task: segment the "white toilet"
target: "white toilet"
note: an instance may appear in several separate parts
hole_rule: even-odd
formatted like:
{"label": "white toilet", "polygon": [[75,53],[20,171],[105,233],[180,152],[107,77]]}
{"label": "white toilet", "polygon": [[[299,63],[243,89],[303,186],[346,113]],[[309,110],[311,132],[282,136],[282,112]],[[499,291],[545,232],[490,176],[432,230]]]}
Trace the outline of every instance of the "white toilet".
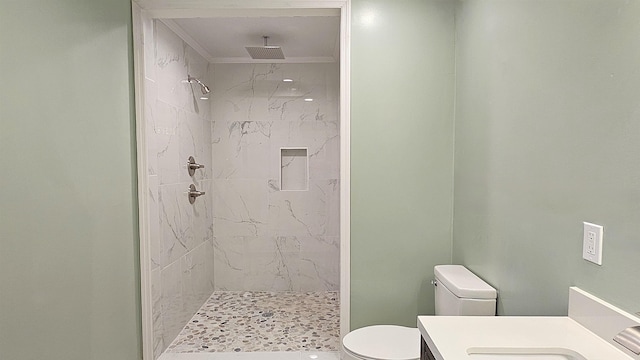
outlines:
{"label": "white toilet", "polygon": [[[434,267],[435,280],[432,282],[435,286],[435,315],[458,316],[495,316],[497,291],[462,265],[439,265]],[[419,329],[393,325],[375,325],[357,329],[344,336],[342,343],[342,358],[350,360],[417,360],[420,356],[420,334]]]}

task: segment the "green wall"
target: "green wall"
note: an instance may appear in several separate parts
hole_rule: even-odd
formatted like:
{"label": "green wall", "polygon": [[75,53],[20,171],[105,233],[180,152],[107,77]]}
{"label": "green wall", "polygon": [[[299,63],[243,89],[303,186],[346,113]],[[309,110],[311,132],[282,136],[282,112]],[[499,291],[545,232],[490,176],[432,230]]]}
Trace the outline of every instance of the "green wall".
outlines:
{"label": "green wall", "polygon": [[58,359],[62,360],[115,359],[131,360],[140,358],[139,293],[137,261],[137,233],[135,195],[135,161],[131,41],[130,1],[44,0],[0,0],[0,208],[0,359]]}
{"label": "green wall", "polygon": [[[639,3],[620,0],[522,1],[488,0],[460,1],[457,8],[456,71],[454,82],[453,0],[410,1],[354,0],[352,6],[352,141],[351,328],[377,323],[415,324],[415,315],[433,313],[432,266],[451,261],[454,83],[457,88],[453,262],[465,264],[500,289],[501,314],[566,314],[567,286],[575,284],[632,311],[639,310],[640,289],[635,285],[640,268],[640,160],[640,110],[637,99],[640,89]],[[129,1],[43,0],[0,0],[0,243],[0,359],[139,359],[140,349],[134,144]],[[604,263],[601,268],[580,259],[582,220],[605,225]]]}
{"label": "green wall", "polygon": [[[467,0],[456,3],[456,61],[455,200],[453,260],[466,265],[499,289],[499,314],[560,315],[567,313],[568,286],[575,285],[633,312],[640,311],[640,288],[637,283],[640,270],[640,33],[640,2],[620,0],[507,1],[503,0]],[[603,266],[589,263],[581,259],[583,220],[604,225]]]}
{"label": "green wall", "polygon": [[429,282],[433,277],[433,266],[451,261],[452,176],[453,135],[454,9],[452,1],[390,1],[378,0],[372,1],[354,0],[352,4],[351,77],[351,328],[380,323],[416,326],[416,315],[434,313],[433,289]]}

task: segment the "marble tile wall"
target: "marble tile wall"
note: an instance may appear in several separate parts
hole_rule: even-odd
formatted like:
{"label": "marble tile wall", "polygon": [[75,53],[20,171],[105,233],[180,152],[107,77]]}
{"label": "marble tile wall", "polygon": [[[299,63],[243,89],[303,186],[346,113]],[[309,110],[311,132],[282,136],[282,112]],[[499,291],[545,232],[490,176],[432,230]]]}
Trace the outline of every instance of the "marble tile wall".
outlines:
{"label": "marble tile wall", "polygon": [[[337,291],[339,287],[339,127],[339,64],[215,64],[214,69],[212,115],[213,170],[214,266],[214,282],[216,290],[255,291]],[[280,185],[281,147],[307,148],[308,158],[308,191],[282,191]]]}
{"label": "marble tile wall", "polygon": [[[200,100],[200,86],[183,82],[188,74],[201,80],[210,86],[212,68],[205,59],[198,54],[160,21],[148,21],[144,25],[145,77],[145,105],[148,173],[149,177],[149,212],[151,241],[151,276],[153,305],[154,357],[158,357],[178,334],[182,328],[213,292],[213,196],[211,100]],[[195,184],[198,190],[207,192],[192,205],[188,202],[187,189],[190,184]],[[198,169],[193,177],[188,174],[186,164],[188,156],[194,156],[197,162],[205,165],[205,169]]]}

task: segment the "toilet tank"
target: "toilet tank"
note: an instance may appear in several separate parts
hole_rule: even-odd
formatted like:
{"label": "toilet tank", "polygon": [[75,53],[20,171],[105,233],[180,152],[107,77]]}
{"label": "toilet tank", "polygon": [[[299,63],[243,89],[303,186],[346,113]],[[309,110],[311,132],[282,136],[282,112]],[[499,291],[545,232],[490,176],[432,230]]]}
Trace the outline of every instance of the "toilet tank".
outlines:
{"label": "toilet tank", "polygon": [[457,316],[494,316],[496,312],[496,305],[497,291],[484,281],[463,266],[459,265],[438,265],[434,267],[435,281],[435,305],[436,315]]}

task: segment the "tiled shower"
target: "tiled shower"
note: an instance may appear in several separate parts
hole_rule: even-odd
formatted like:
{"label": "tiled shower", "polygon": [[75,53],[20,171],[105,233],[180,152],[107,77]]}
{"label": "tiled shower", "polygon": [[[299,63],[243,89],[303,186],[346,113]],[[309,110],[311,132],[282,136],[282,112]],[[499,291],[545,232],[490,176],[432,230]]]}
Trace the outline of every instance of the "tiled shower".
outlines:
{"label": "tiled shower", "polygon": [[[158,357],[185,327],[207,311],[222,313],[212,301],[218,299],[272,298],[280,306],[297,297],[299,305],[291,305],[291,311],[303,311],[305,302],[316,298],[329,307],[323,322],[334,315],[337,336],[339,273],[339,135],[339,67],[338,63],[278,64],[211,64],[159,20],[144,23],[145,78],[144,89],[149,194],[151,200],[147,205],[150,227],[151,277],[153,305],[154,357]],[[185,81],[188,75],[197,78],[212,89],[209,100],[200,99],[200,86]],[[192,184],[205,194],[197,198],[193,205],[187,200],[187,188]],[[186,163],[189,155],[205,167],[189,176]],[[307,323],[295,336],[315,336]],[[256,313],[243,315],[262,324],[267,321]],[[310,304],[307,309],[318,314],[324,312]],[[205,344],[202,351],[218,351]],[[253,351],[235,346],[234,351]],[[293,330],[287,329],[288,336],[293,339]]]}

